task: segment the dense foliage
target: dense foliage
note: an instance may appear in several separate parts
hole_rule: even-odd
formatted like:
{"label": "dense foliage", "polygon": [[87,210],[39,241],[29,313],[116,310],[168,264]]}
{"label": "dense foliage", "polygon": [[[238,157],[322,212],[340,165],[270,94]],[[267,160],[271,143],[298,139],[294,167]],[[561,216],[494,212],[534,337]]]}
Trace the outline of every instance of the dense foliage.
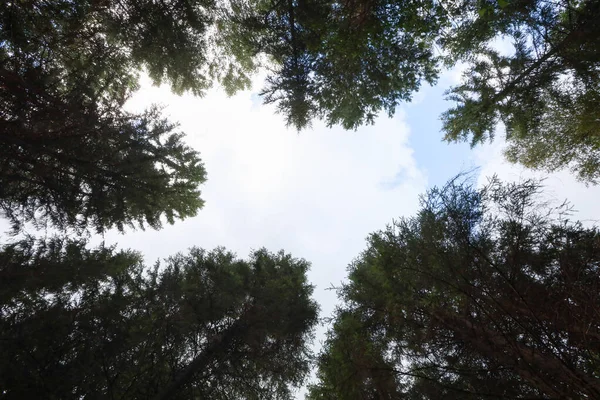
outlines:
{"label": "dense foliage", "polygon": [[421,81],[433,82],[437,75],[437,60],[432,47],[435,31],[441,27],[437,18],[428,16],[436,6],[430,2],[368,1],[256,1],[232,0],[233,8],[231,36],[241,44],[240,49],[245,52],[267,55],[275,64],[263,92],[267,103],[276,103],[278,108],[287,118],[288,123],[298,128],[306,127],[314,118],[324,119],[328,125],[340,124],[349,130],[365,123],[371,123],[382,109],[392,115],[400,101],[410,99],[412,92],[419,88]]}
{"label": "dense foliage", "polygon": [[506,399],[575,399],[600,397],[600,273],[600,234],[596,229],[565,221],[560,208],[552,209],[540,202],[539,186],[534,182],[504,185],[494,181],[481,191],[456,181],[441,189],[433,189],[423,200],[422,208],[415,217],[398,220],[385,230],[370,235],[368,248],[349,267],[349,281],[338,290],[342,300],[318,363],[318,383],[311,388],[310,399],[438,399],[442,398],[465,399],[501,398]]}
{"label": "dense foliage", "polygon": [[[351,130],[373,121],[381,111],[390,115],[424,83],[435,83],[442,68],[465,63],[464,82],[447,93],[454,104],[442,117],[446,141],[469,140],[473,145],[492,138],[501,125],[506,131],[508,160],[541,169],[572,168],[580,179],[594,183],[600,179],[600,5],[597,0],[33,0],[5,0],[0,6],[0,216],[7,219],[17,235],[27,223],[79,235],[91,229],[100,234],[111,228],[152,227],[193,216],[203,205],[198,186],[207,178],[198,152],[183,143],[184,134],[155,107],[136,113],[126,111],[126,102],[138,88],[139,73],[146,73],[156,84],[167,83],[174,92],[201,95],[216,81],[229,93],[249,87],[252,74],[262,67],[269,70],[263,100],[275,104],[290,125],[300,129],[319,119]],[[495,180],[481,190],[457,180],[426,195],[420,212],[370,236],[368,249],[350,266],[349,280],[339,289],[342,300],[318,363],[318,382],[310,388],[310,399],[428,399],[451,398],[559,399],[600,398],[600,232],[565,220],[560,208],[552,209],[539,201],[539,186],[534,182],[504,185]],[[306,278],[308,263],[285,254],[257,250],[245,261],[222,249],[208,252],[197,248],[149,268],[138,253],[103,247],[91,250],[79,239],[23,239],[0,246],[0,399],[44,398],[181,399],[286,399],[309,371],[309,344],[318,311]]]}
{"label": "dense foliage", "polygon": [[[161,10],[153,10],[152,1],[146,4],[148,10],[117,11],[103,2],[41,1],[3,2],[0,9],[0,210],[17,231],[26,222],[61,228],[92,228],[100,232],[115,226],[122,231],[125,225],[160,227],[162,216],[169,222],[194,215],[203,204],[198,187],[205,179],[205,172],[198,154],[182,142],[182,134],[154,108],[137,115],[122,110],[125,102],[137,88],[137,68],[144,66],[156,80],[169,79],[176,89],[192,87],[191,79],[183,71],[194,74],[194,66],[185,61],[198,50],[183,42],[166,38],[161,43],[147,32],[156,29],[152,15],[163,15]],[[161,48],[172,48],[177,42],[186,48],[186,53],[179,52],[179,58],[165,57]],[[174,9],[171,24],[183,24]],[[177,35],[176,29],[168,29],[170,34]],[[130,21],[121,21],[128,14]]]}
{"label": "dense foliage", "polygon": [[44,398],[53,399],[107,398],[118,399],[154,399],[227,398],[276,399],[289,398],[290,387],[301,385],[309,366],[309,343],[316,320],[317,306],[311,298],[312,288],[306,281],[307,263],[282,252],[275,254],[263,250],[255,251],[244,262],[222,248],[209,252],[194,248],[187,254],[179,254],[152,268],[144,267],[140,254],[105,248],[90,250],[81,242],[53,239],[46,241],[26,241],[4,247],[0,253],[0,274],[3,284],[0,290],[0,383],[2,399]]}
{"label": "dense foliage", "polygon": [[[472,145],[493,137],[500,121],[505,127],[508,146],[507,155],[510,161],[519,162],[529,167],[551,171],[569,166],[583,181],[596,182],[600,177],[600,29],[597,23],[600,13],[600,4],[596,1],[526,1],[473,2],[467,14],[476,16],[472,21],[460,22],[458,29],[449,32],[449,38],[441,40],[447,47],[452,60],[465,60],[470,64],[464,75],[464,83],[450,91],[450,99],[459,103],[443,115],[446,140],[471,140]],[[508,55],[494,49],[492,42],[501,39],[512,44],[512,52]]]}

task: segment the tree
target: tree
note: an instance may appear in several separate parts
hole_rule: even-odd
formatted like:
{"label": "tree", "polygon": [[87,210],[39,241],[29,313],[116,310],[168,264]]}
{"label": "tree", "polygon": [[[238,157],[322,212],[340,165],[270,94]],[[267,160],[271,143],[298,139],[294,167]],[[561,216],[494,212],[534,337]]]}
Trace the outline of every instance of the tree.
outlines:
{"label": "tree", "polygon": [[[120,57],[124,68],[144,69],[156,83],[167,82],[178,93],[189,91],[199,95],[211,85],[213,79],[218,79],[235,70],[235,66],[228,67],[226,58],[214,56],[216,39],[209,31],[214,27],[218,2],[211,0],[182,0],[152,1],[110,0],[102,1],[84,0],[76,2],[61,0],[50,2],[38,0],[7,1],[0,8],[0,47],[2,56],[17,59],[24,57],[37,61],[40,68],[52,67],[68,72],[81,55],[88,54],[93,45],[101,44],[111,49],[107,56],[113,58]],[[40,57],[49,58],[50,62],[39,62]],[[92,82],[98,78],[90,76]]]}
{"label": "tree", "polygon": [[[135,26],[121,25],[109,18],[115,10],[101,2],[52,2],[26,1],[19,4],[9,2],[0,7],[0,192],[0,209],[18,231],[23,223],[48,224],[61,229],[74,228],[81,230],[91,227],[100,232],[116,226],[121,232],[126,225],[159,228],[163,217],[169,222],[195,215],[203,205],[198,186],[205,181],[205,171],[198,154],[182,142],[183,135],[154,108],[138,115],[123,111],[123,104],[137,88],[137,68],[145,65],[155,80],[170,79],[176,89],[192,88],[189,76],[174,76],[184,66],[168,59],[155,60],[148,46],[164,46],[163,41],[133,39],[134,32],[120,32],[127,28],[143,36],[149,27],[138,21]],[[142,12],[130,10],[119,14],[119,19]],[[137,44],[127,50],[124,37]],[[191,55],[181,52],[179,62]],[[193,52],[194,48],[188,46],[186,51]],[[174,35],[178,31],[167,29]]]}
{"label": "tree", "polygon": [[437,6],[432,2],[425,2],[367,1],[254,1],[232,0],[233,10],[223,24],[229,40],[241,44],[232,49],[235,55],[264,54],[271,62],[272,72],[262,93],[267,103],[276,103],[278,108],[286,117],[289,125],[302,129],[316,118],[325,120],[329,126],[339,124],[351,130],[365,123],[372,123],[376,115],[382,110],[392,115],[400,100],[409,100],[412,92],[419,88],[421,80],[432,83],[437,75],[436,58],[431,48],[434,31],[438,25],[437,19],[422,15],[430,12]]}
{"label": "tree", "polygon": [[[158,229],[164,216],[169,223],[195,215],[203,204],[198,186],[205,181],[205,170],[197,152],[182,142],[183,134],[176,131],[176,125],[161,117],[159,109],[155,108],[136,115],[117,109],[94,110],[95,104],[75,104],[77,100],[34,93],[29,98],[15,104],[14,113],[10,119],[0,122],[0,158],[0,209],[18,231],[25,222],[32,222],[37,226],[51,225],[60,229],[73,228],[80,231],[92,226],[98,233],[115,226],[122,232],[125,226],[148,226]],[[32,93],[22,86],[23,92]]]}
{"label": "tree", "polygon": [[[469,140],[474,145],[493,138],[501,122],[506,129],[508,159],[538,169],[572,168],[583,181],[595,183],[600,175],[598,132],[600,49],[600,29],[595,22],[600,16],[600,6],[594,0],[464,0],[459,2],[399,0],[298,1],[256,0],[83,1],[79,2],[26,0],[18,3],[11,1],[0,7],[0,68],[3,78],[4,108],[15,110],[7,76],[15,75],[32,87],[28,74],[44,72],[44,79],[59,80],[64,89],[87,95],[86,88],[95,88],[91,99],[98,102],[108,92],[131,93],[137,82],[136,72],[142,67],[156,83],[168,82],[176,93],[188,91],[200,95],[217,80],[230,93],[249,87],[251,75],[262,66],[270,71],[263,93],[266,103],[275,103],[289,124],[301,129],[318,119],[350,129],[372,122],[382,110],[391,116],[401,101],[408,101],[423,82],[434,83],[442,67],[464,62],[468,67],[462,84],[449,90],[449,98],[457,104],[442,115],[446,141]],[[504,55],[493,46],[499,40],[512,44],[513,52]],[[68,125],[66,120],[56,119],[58,125]],[[105,61],[98,63],[98,53]]]}
{"label": "tree", "polygon": [[[450,99],[459,103],[442,115],[446,141],[470,140],[473,145],[493,137],[499,122],[504,124],[508,143],[507,156],[510,161],[521,163],[529,167],[551,171],[569,166],[583,181],[594,183],[600,178],[599,104],[600,98],[600,29],[597,23],[600,7],[596,1],[543,1],[506,1],[474,3],[468,9],[477,16],[474,20],[461,21],[456,31],[442,40],[454,60],[467,59],[471,65],[464,74],[466,82],[450,91]],[[512,43],[515,52],[507,56],[493,49],[489,43],[500,35]]]}
{"label": "tree", "polygon": [[422,208],[415,217],[402,219],[369,237],[368,248],[349,266],[349,281],[339,289],[342,304],[334,316],[334,323],[318,361],[318,383],[311,388],[309,399],[385,399],[389,398],[426,399],[448,398],[557,399],[599,398],[600,394],[600,327],[598,320],[600,305],[598,264],[600,260],[600,231],[564,220],[564,207],[554,208],[542,203],[538,183],[503,184],[494,179],[484,189],[474,189],[466,181],[454,180],[442,189],[432,189],[422,201]]}
{"label": "tree", "polygon": [[291,386],[300,386],[308,370],[310,357],[308,342],[317,319],[317,306],[311,298],[312,288],[306,281],[307,263],[282,252],[275,254],[262,250],[254,251],[246,262],[221,248],[210,252],[198,249],[169,258],[163,265],[147,268],[137,253],[104,248],[88,250],[83,242],[54,239],[45,242],[27,241],[5,246],[0,253],[0,275],[12,284],[1,288],[1,328],[0,399],[43,398],[65,399],[81,397],[127,399],[231,398],[268,399],[288,398]]}
{"label": "tree", "polygon": [[[263,93],[266,103],[275,103],[289,124],[302,129],[316,119],[351,129],[372,121],[382,111],[392,116],[400,101],[408,101],[423,82],[434,83],[442,67],[464,62],[468,67],[462,84],[449,90],[449,98],[457,104],[442,115],[446,141],[468,140],[474,145],[492,138],[501,122],[506,130],[509,160],[540,169],[572,168],[582,180],[594,183],[600,175],[598,129],[600,50],[600,29],[596,23],[600,14],[597,0],[467,0],[457,1],[375,0],[254,0],[68,1],[27,0],[18,2],[10,1],[0,7],[0,69],[28,80],[27,70],[41,69],[67,86],[79,81],[79,92],[84,87],[121,91],[137,82],[136,72],[142,67],[156,83],[168,82],[176,93],[187,91],[200,95],[217,80],[230,93],[249,87],[251,75],[262,66],[270,71]],[[113,83],[105,83],[106,74],[98,74],[90,58],[97,53],[110,60]],[[511,54],[503,54],[493,46],[500,40],[513,46]]]}

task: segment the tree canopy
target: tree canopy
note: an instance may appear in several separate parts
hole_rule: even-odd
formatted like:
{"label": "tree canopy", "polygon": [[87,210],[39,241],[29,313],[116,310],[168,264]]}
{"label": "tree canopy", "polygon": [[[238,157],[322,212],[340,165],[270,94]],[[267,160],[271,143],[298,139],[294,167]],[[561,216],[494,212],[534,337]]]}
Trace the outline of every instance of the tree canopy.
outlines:
{"label": "tree canopy", "polygon": [[[80,1],[7,1],[0,9],[0,59],[5,91],[9,75],[28,81],[31,74],[61,82],[63,91],[79,83],[79,92],[97,102],[108,93],[126,95],[137,82],[137,71],[142,67],[156,83],[167,82],[177,94],[187,91],[200,95],[216,81],[221,83],[229,93],[249,87],[252,74],[262,67],[270,71],[262,93],[267,103],[275,103],[290,125],[303,129],[316,119],[351,129],[373,121],[381,111],[392,115],[400,102],[409,100],[422,83],[435,83],[441,68],[466,63],[464,82],[447,93],[455,105],[442,115],[445,137],[447,141],[468,140],[474,145],[492,138],[501,125],[506,129],[508,160],[541,169],[572,168],[579,178],[594,183],[600,175],[598,132],[600,88],[600,29],[596,23],[600,15],[600,7],[595,0],[497,0],[489,1],[339,0],[248,0]],[[498,43],[512,47],[509,53],[498,51]],[[92,95],[80,87],[95,88]],[[10,99],[5,107],[15,110]],[[65,124],[55,115],[55,123]]]}
{"label": "tree canopy", "polygon": [[[139,75],[146,72],[155,84],[168,83],[174,92],[201,95],[217,81],[230,93],[249,87],[253,72],[265,67],[269,73],[262,96],[284,114],[289,124],[301,130],[315,120],[352,129],[372,122],[381,111],[390,115],[424,83],[435,83],[442,68],[467,63],[462,83],[447,93],[455,105],[442,115],[446,141],[468,140],[474,145],[492,138],[501,125],[506,129],[508,159],[537,169],[572,168],[580,179],[594,183],[600,179],[600,5],[597,0],[55,0],[9,0],[0,5],[0,212],[18,233],[25,224],[80,233],[130,227],[153,228],[195,215],[203,204],[198,186],[207,179],[199,153],[184,143],[184,134],[154,106],[142,112],[127,112],[125,103],[139,87]],[[600,232],[566,220],[561,210],[540,202],[537,182],[504,185],[495,180],[481,190],[457,180],[427,193],[419,213],[370,236],[367,250],[349,267],[349,280],[338,290],[342,300],[318,363],[318,382],[310,388],[309,399],[423,399],[456,398],[557,399],[600,398]],[[244,261],[222,248],[209,252],[196,248],[148,268],[137,252],[101,247],[90,250],[84,240],[54,238],[45,240],[26,239],[0,247],[0,398],[227,399],[285,399],[304,379],[310,364],[309,340],[318,314],[306,276],[308,262],[260,249]],[[498,50],[499,43],[513,46],[508,53]]]}
{"label": "tree canopy", "polygon": [[[182,143],[183,134],[155,108],[136,114],[123,111],[125,102],[137,88],[138,68],[145,67],[156,81],[169,80],[176,90],[200,90],[197,82],[193,83],[195,67],[187,61],[198,49],[184,42],[158,35],[144,39],[155,28],[152,11],[156,2],[135,2],[139,7],[146,6],[146,10],[118,10],[101,2],[41,1],[4,2],[0,9],[0,195],[0,209],[17,230],[26,222],[60,228],[93,229],[100,231],[115,227],[121,230],[128,225],[160,227],[162,217],[169,222],[194,215],[203,204],[198,187],[205,179],[205,172],[198,153]],[[172,49],[179,42],[187,51],[178,53],[180,58],[157,56],[160,47]],[[183,24],[174,7],[171,23]],[[178,32],[172,27],[165,30],[174,35]],[[180,29],[187,32],[192,28],[181,25]],[[132,18],[127,24],[117,19]],[[161,10],[154,10],[154,17],[162,14]]]}
{"label": "tree canopy", "polygon": [[[600,175],[599,132],[600,86],[600,29],[596,22],[600,16],[600,6],[593,0],[571,1],[526,0],[476,1],[403,1],[391,0],[357,1],[289,1],[245,3],[242,36],[249,48],[271,55],[277,66],[263,92],[266,102],[275,102],[291,124],[301,129],[316,118],[324,119],[328,125],[340,124],[349,130],[372,121],[381,110],[392,115],[400,101],[409,100],[422,82],[434,83],[441,69],[463,61],[467,66],[462,84],[449,90],[448,98],[457,104],[442,115],[445,139],[449,141],[469,141],[474,145],[493,138],[501,123],[506,130],[508,159],[533,168],[549,170],[570,167],[583,181],[596,182]],[[512,47],[508,54],[498,50],[498,42]]]}
{"label": "tree canopy", "polygon": [[[473,2],[479,6],[469,8],[476,16],[474,20],[460,23],[458,29],[449,32],[449,39],[441,39],[453,60],[465,60],[470,64],[464,75],[464,83],[450,91],[449,98],[459,104],[442,115],[446,141],[469,140],[474,145],[494,136],[500,122],[505,126],[508,146],[506,153],[509,160],[529,167],[551,171],[567,167],[572,169],[581,180],[594,183],[600,178],[600,113],[600,28],[596,22],[600,14],[600,6],[597,1],[523,1]],[[503,54],[492,46],[492,41],[500,39],[513,45],[513,51],[510,55]]]}
{"label": "tree canopy", "polygon": [[313,288],[305,279],[309,263],[282,252],[254,251],[246,261],[223,249],[208,251],[195,248],[187,254],[179,254],[152,268],[145,267],[138,253],[107,248],[87,249],[84,242],[56,238],[45,241],[30,240],[4,246],[0,252],[0,275],[4,283],[0,289],[0,327],[2,342],[0,349],[0,399],[45,398],[67,399],[94,398],[133,399],[245,398],[252,399],[289,399],[291,388],[301,385],[309,367],[310,353],[309,345],[317,315],[317,306],[311,297]]}
{"label": "tree canopy", "polygon": [[349,266],[349,281],[338,290],[342,304],[337,311],[318,363],[318,381],[310,390],[309,399],[438,399],[442,398],[465,399],[565,399],[596,398],[600,397],[600,326],[598,322],[600,307],[600,231],[565,221],[563,207],[553,207],[540,201],[539,183],[529,181],[519,184],[503,184],[494,180],[484,189],[476,189],[462,181],[454,181],[441,189],[433,189],[423,198],[422,207],[416,216],[398,220],[387,228],[370,236],[367,249]]}
{"label": "tree canopy", "polygon": [[330,125],[340,124],[349,130],[366,123],[372,123],[380,110],[392,114],[400,101],[410,99],[412,93],[418,89],[422,80],[433,83],[438,73],[437,60],[432,47],[435,32],[440,26],[438,18],[427,15],[436,7],[433,2],[363,1],[244,1],[232,0],[233,12],[228,20],[232,37],[241,44],[237,53],[264,54],[274,63],[263,92],[266,103],[275,103],[290,125],[300,129],[306,127],[314,119],[323,119]]}

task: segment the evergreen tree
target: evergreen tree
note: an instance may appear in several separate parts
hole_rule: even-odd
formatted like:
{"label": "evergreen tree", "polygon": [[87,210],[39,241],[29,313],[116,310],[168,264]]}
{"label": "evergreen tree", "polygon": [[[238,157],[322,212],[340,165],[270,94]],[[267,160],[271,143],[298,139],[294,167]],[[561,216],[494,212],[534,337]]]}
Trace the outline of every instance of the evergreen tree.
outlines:
{"label": "evergreen tree", "polygon": [[431,48],[434,32],[439,24],[435,18],[420,17],[436,7],[432,1],[400,4],[395,1],[316,1],[312,0],[294,1],[234,1],[234,10],[230,19],[230,40],[241,43],[237,54],[265,54],[273,63],[273,72],[268,79],[263,94],[267,103],[276,103],[279,109],[287,118],[288,123],[298,128],[303,128],[316,118],[323,119],[330,125],[340,124],[349,130],[365,123],[372,123],[377,113],[383,110],[392,115],[400,100],[409,100],[412,92],[418,89],[422,80],[433,82],[437,75],[436,58]]}
{"label": "evergreen tree", "polygon": [[[162,216],[171,223],[177,218],[193,216],[202,205],[198,186],[205,181],[205,172],[198,153],[182,143],[183,135],[154,108],[140,114],[134,114],[123,111],[123,104],[137,88],[137,67],[144,65],[157,80],[164,79],[151,64],[141,64],[133,48],[125,48],[122,41],[114,39],[109,28],[116,24],[106,20],[113,13],[100,2],[48,2],[27,1],[18,3],[8,2],[0,7],[0,209],[17,231],[23,223],[48,224],[61,229],[74,228],[80,230],[90,227],[100,232],[113,227],[123,230],[125,226],[149,226],[159,229]],[[171,75],[171,67],[164,66],[164,74]],[[182,77],[178,85],[188,85]],[[140,50],[148,58],[150,51]]]}
{"label": "evergreen tree", "polygon": [[[517,1],[475,2],[467,8],[478,17],[472,20],[461,21],[458,28],[441,39],[453,60],[466,60],[471,64],[464,75],[464,83],[450,91],[450,99],[459,103],[442,116],[447,141],[470,140],[473,145],[493,137],[500,121],[505,126],[508,145],[507,156],[510,161],[521,163],[529,167],[551,171],[566,167],[570,168],[584,181],[594,183],[600,178],[600,106],[600,30],[597,21],[600,16],[600,4],[596,1]],[[491,47],[491,42],[500,37],[514,46],[514,54],[503,55]]]}
{"label": "evergreen tree", "polygon": [[54,239],[44,242],[27,241],[3,247],[0,253],[0,277],[11,284],[1,287],[0,399],[40,398],[59,399],[99,398],[130,399],[246,398],[251,399],[289,399],[291,386],[300,386],[308,370],[310,355],[309,342],[317,316],[317,306],[311,298],[312,290],[306,279],[307,263],[282,252],[275,254],[262,250],[254,251],[246,262],[221,248],[211,252],[193,248],[188,254],[179,254],[152,268],[144,267],[140,254],[105,248],[86,250],[85,243]]}
{"label": "evergreen tree", "polygon": [[577,223],[564,222],[563,208],[553,209],[540,202],[539,185],[534,182],[505,185],[493,180],[485,189],[475,189],[463,182],[454,181],[442,189],[434,189],[423,199],[422,208],[415,217],[399,220],[385,230],[370,235],[368,247],[349,268],[349,281],[339,289],[343,303],[335,315],[334,323],[319,359],[318,382],[310,391],[310,399],[389,399],[402,397],[410,399],[437,399],[441,398],[474,399],[498,398],[507,399],[565,399],[598,398],[600,394],[600,327],[597,316],[600,309],[600,279],[598,274],[600,234],[595,228],[585,228]]}

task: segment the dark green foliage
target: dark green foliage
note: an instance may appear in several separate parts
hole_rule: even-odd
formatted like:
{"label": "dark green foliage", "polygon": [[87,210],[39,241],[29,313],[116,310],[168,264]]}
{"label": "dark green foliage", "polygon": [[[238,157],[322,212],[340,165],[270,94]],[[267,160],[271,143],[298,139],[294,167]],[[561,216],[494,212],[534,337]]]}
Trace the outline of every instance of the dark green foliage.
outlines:
{"label": "dark green foliage", "polygon": [[[156,80],[170,79],[177,89],[192,89],[191,77],[174,78],[178,69],[188,70],[192,66],[170,58],[149,59],[153,54],[147,46],[167,46],[171,38],[133,39],[134,33],[144,36],[152,21],[139,21],[132,25],[123,25],[111,20],[114,10],[102,2],[54,2],[22,1],[18,6],[11,1],[0,6],[0,208],[17,231],[25,221],[39,225],[47,224],[61,229],[74,228],[80,230],[90,227],[99,232],[115,227],[122,231],[125,226],[134,226],[160,228],[162,216],[169,222],[195,215],[203,203],[199,196],[198,186],[205,181],[205,172],[198,153],[182,143],[183,135],[154,108],[139,115],[123,111],[123,105],[137,87],[137,67],[145,65]],[[130,17],[145,11],[119,12]],[[190,45],[181,58],[196,52]],[[138,47],[124,48],[131,40]]]}
{"label": "dark green foliage", "polygon": [[253,252],[247,261],[238,260],[233,254],[220,249],[210,252],[198,249],[167,259],[164,265],[145,268],[138,254],[104,248],[85,250],[85,244],[54,239],[47,242],[26,242],[4,247],[0,253],[0,277],[12,282],[1,290],[0,399],[40,398],[77,399],[82,397],[124,399],[185,399],[196,398],[227,399],[231,398],[270,399],[289,398],[290,386],[300,386],[308,370],[310,353],[308,345],[317,316],[317,305],[311,300],[312,288],[306,281],[307,262],[293,258],[282,252],[275,254],[262,250]]}
{"label": "dark green foliage", "polygon": [[174,131],[176,127],[161,117],[157,108],[138,115],[117,111],[94,120],[91,115],[68,114],[67,118],[74,126],[64,126],[56,131],[44,124],[44,117],[53,118],[52,112],[60,113],[60,109],[50,106],[35,109],[36,125],[23,126],[20,122],[3,124],[5,129],[0,136],[2,165],[0,169],[0,208],[17,231],[23,222],[34,222],[38,227],[47,224],[63,229],[71,227],[79,230],[91,227],[100,232],[115,226],[122,231],[125,226],[134,226],[160,228],[162,216],[170,223],[194,215],[203,204],[198,187],[205,179],[205,171],[197,153],[182,142],[182,134]]}
{"label": "dark green foliage", "polygon": [[600,396],[600,327],[597,316],[600,309],[600,232],[565,222],[561,208],[553,209],[540,202],[539,186],[534,182],[504,185],[494,180],[485,189],[477,190],[462,182],[453,181],[443,189],[434,189],[423,199],[422,208],[415,217],[399,220],[385,230],[370,235],[368,249],[349,267],[349,281],[339,291],[343,304],[336,313],[334,323],[319,359],[318,382],[310,391],[310,399],[438,399],[442,398],[465,399],[501,398],[506,399],[565,399],[596,398]]}
{"label": "dark green foliage", "polygon": [[[584,181],[595,183],[600,176],[600,53],[600,28],[597,22],[600,17],[600,4],[596,1],[519,1],[475,2],[467,7],[476,18],[459,18],[456,30],[442,40],[443,46],[447,47],[452,60],[466,60],[471,64],[464,76],[466,82],[450,91],[450,98],[459,104],[442,115],[447,140],[470,140],[473,145],[493,137],[500,121],[505,125],[508,145],[507,156],[510,161],[521,163],[529,167],[552,171],[558,168],[570,167]],[[489,42],[500,35],[514,46],[514,54],[504,55],[492,49]]]}
{"label": "dark green foliage", "polygon": [[[187,255],[178,255],[153,268],[144,267],[140,254],[104,248],[88,251],[84,242],[54,239],[39,242],[30,239],[0,249],[0,398],[96,398],[149,399],[207,398],[289,399],[291,386],[300,386],[308,370],[310,355],[308,344],[317,316],[317,305],[311,300],[312,288],[306,281],[308,263],[285,254],[256,250],[246,262],[221,249],[209,253],[196,248]],[[200,95],[216,78],[231,91],[249,84],[244,71],[254,69],[252,57],[232,62],[233,50],[214,51],[220,39],[213,36],[218,11],[212,1],[53,1],[25,0],[4,2],[0,7],[0,210],[18,232],[25,223],[74,231],[117,229],[134,226],[159,228],[163,220],[170,222],[194,215],[203,204],[198,188],[206,176],[198,154],[182,142],[183,135],[155,107],[136,115],[122,109],[138,85],[138,70],[145,69],[155,83],[167,82],[178,94],[187,90]]]}
{"label": "dark green foliage", "polygon": [[3,54],[16,57],[25,56],[37,58],[43,55],[51,58],[55,67],[68,68],[71,61],[88,52],[92,43],[98,43],[110,48],[110,57],[123,56],[127,67],[145,68],[156,82],[169,82],[177,92],[189,90],[200,94],[210,83],[210,77],[206,72],[209,47],[207,31],[212,24],[215,5],[213,0],[131,1],[118,1],[112,0],[100,1],[84,0],[75,2],[64,0],[49,2],[37,0],[7,1],[0,7]]}
{"label": "dark green foliage", "polygon": [[365,123],[372,123],[376,115],[383,110],[392,115],[400,100],[409,100],[411,93],[419,88],[421,80],[433,82],[437,74],[436,59],[432,51],[432,32],[437,25],[436,19],[418,15],[418,12],[427,13],[436,6],[431,2],[422,3],[387,1],[350,1],[346,2],[328,1],[236,1],[231,24],[238,24],[235,39],[243,43],[240,51],[266,55],[276,64],[263,92],[266,103],[274,102],[286,116],[289,124],[299,128],[305,127],[314,118],[324,119],[328,125],[340,124],[349,130]]}
{"label": "dark green foliage", "polygon": [[364,326],[360,318],[350,312],[340,311],[336,316],[333,329],[329,334],[325,346],[325,350],[318,360],[318,384],[310,387],[308,398],[312,400],[355,399],[393,399],[402,398],[402,390],[404,386],[394,370],[384,357],[386,350],[386,342],[371,340],[369,329]]}

